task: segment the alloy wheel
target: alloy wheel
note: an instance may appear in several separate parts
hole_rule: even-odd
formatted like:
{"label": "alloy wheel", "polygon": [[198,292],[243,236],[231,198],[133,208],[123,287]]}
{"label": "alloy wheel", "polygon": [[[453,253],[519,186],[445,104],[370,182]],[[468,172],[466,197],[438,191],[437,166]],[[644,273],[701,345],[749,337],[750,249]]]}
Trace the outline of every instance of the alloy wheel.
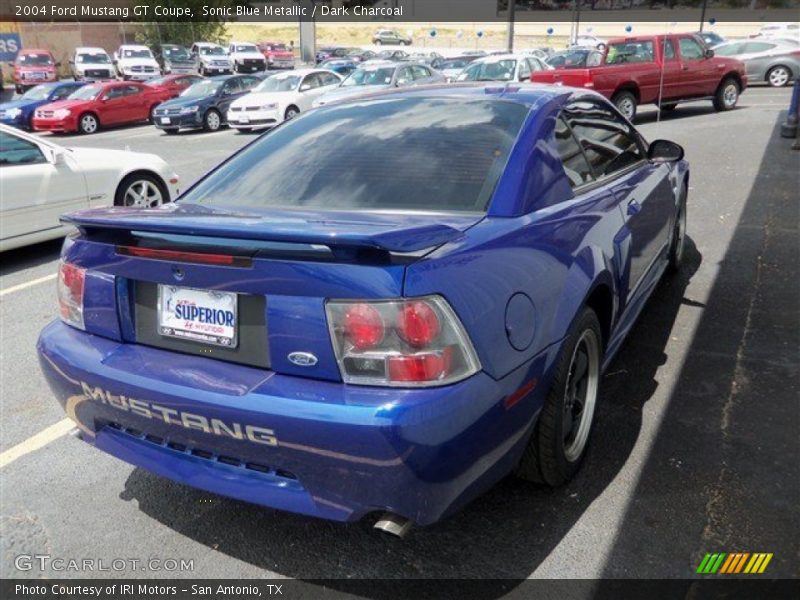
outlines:
{"label": "alloy wheel", "polygon": [[628,119],[630,120],[633,116],[635,112],[635,106],[632,100],[628,97],[624,97],[618,101],[617,106],[618,110]]}
{"label": "alloy wheel", "polygon": [[730,108],[734,107],[738,99],[738,88],[736,84],[731,82],[724,88],[723,95],[723,101],[726,108]]}
{"label": "alloy wheel", "polygon": [[123,197],[123,205],[127,207],[146,208],[158,206],[162,204],[163,200],[162,193],[155,183],[146,179],[141,179],[131,183],[126,190]]}
{"label": "alloy wheel", "polygon": [[219,115],[216,112],[212,111],[207,114],[206,121],[209,130],[214,131],[218,130],[220,128],[221,122]]}
{"label": "alloy wheel", "polygon": [[92,115],[87,115],[82,116],[80,122],[81,132],[89,134],[96,132],[98,127],[97,119]]}
{"label": "alloy wheel", "polygon": [[771,86],[776,87],[781,87],[785,86],[788,82],[790,77],[788,70],[784,67],[775,67],[769,72],[768,81]]}
{"label": "alloy wheel", "polygon": [[571,359],[566,386],[563,408],[562,430],[565,456],[569,462],[577,460],[581,455],[588,439],[597,397],[600,366],[600,351],[599,340],[594,330],[586,329],[575,346]]}

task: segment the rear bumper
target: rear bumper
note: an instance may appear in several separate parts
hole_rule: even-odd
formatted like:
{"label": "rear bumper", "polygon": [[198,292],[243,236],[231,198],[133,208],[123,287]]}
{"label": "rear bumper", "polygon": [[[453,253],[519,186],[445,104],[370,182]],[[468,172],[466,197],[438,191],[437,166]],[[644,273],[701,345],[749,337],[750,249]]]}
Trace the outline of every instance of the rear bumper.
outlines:
{"label": "rear bumper", "polygon": [[373,511],[392,511],[423,525],[439,520],[505,476],[518,461],[539,410],[544,386],[537,386],[527,396],[510,402],[514,392],[534,377],[541,381],[546,359],[540,356],[499,383],[482,372],[458,384],[423,391],[359,387],[281,375],[273,372],[108,340],[54,322],[43,330],[38,345],[41,366],[59,402],[83,431],[83,440],[123,460],[176,481],[212,492],[270,507],[338,521],[354,521]]}

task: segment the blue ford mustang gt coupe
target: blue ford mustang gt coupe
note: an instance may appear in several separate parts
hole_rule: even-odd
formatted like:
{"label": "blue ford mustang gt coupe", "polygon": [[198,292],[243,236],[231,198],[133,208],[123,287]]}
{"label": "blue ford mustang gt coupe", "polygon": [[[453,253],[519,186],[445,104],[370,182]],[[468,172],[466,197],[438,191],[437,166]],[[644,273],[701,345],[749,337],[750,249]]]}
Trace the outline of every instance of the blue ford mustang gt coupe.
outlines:
{"label": "blue ford mustang gt coupe", "polygon": [[266,506],[348,522],[378,512],[394,531],[443,519],[511,472],[554,487],[571,479],[587,450],[601,377],[664,272],[680,267],[685,235],[689,170],[679,145],[660,139],[649,144],[605,99],[590,91],[548,86],[467,84],[385,92],[313,110],[254,140],[199,181],[175,203],[154,209],[104,208],[73,213],[64,219],[79,230],[64,243],[58,281],[60,319],[45,327],[37,344],[42,366],[53,391],[88,443],[131,464],[198,488]]}

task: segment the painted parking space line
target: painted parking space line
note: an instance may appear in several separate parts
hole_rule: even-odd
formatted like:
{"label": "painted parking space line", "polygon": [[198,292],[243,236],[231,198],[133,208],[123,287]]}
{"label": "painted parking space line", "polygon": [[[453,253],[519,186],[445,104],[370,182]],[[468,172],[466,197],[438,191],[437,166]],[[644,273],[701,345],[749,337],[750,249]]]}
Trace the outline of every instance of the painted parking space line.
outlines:
{"label": "painted parking space line", "polygon": [[0,454],[0,470],[18,459],[26,455],[42,448],[75,428],[75,424],[70,418],[65,418],[60,421],[46,428],[38,433],[5,451]]}
{"label": "painted parking space line", "polygon": [[56,272],[24,283],[23,283],[4,289],[0,290],[0,297],[19,291],[26,289],[30,287],[56,279],[57,275]]}

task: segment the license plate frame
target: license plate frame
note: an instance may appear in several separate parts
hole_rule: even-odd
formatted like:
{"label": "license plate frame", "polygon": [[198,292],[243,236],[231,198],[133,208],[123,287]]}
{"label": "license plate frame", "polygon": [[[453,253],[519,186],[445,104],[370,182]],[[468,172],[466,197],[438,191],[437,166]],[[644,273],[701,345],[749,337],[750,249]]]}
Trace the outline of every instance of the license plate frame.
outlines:
{"label": "license plate frame", "polygon": [[[156,331],[162,337],[174,338],[211,346],[234,349],[238,346],[239,338],[238,308],[239,298],[237,293],[169,285],[158,284]],[[176,305],[182,301],[183,306],[189,307],[196,306],[199,312],[192,314],[198,319],[185,319],[171,313],[172,301]],[[209,316],[224,317],[222,324],[202,322]],[[227,311],[232,312],[231,324],[227,323],[230,316]],[[214,311],[215,315],[209,315],[206,310]]]}
{"label": "license plate frame", "polygon": [[160,123],[164,125],[168,125],[171,124],[171,119],[168,117],[161,117],[160,119]]}

